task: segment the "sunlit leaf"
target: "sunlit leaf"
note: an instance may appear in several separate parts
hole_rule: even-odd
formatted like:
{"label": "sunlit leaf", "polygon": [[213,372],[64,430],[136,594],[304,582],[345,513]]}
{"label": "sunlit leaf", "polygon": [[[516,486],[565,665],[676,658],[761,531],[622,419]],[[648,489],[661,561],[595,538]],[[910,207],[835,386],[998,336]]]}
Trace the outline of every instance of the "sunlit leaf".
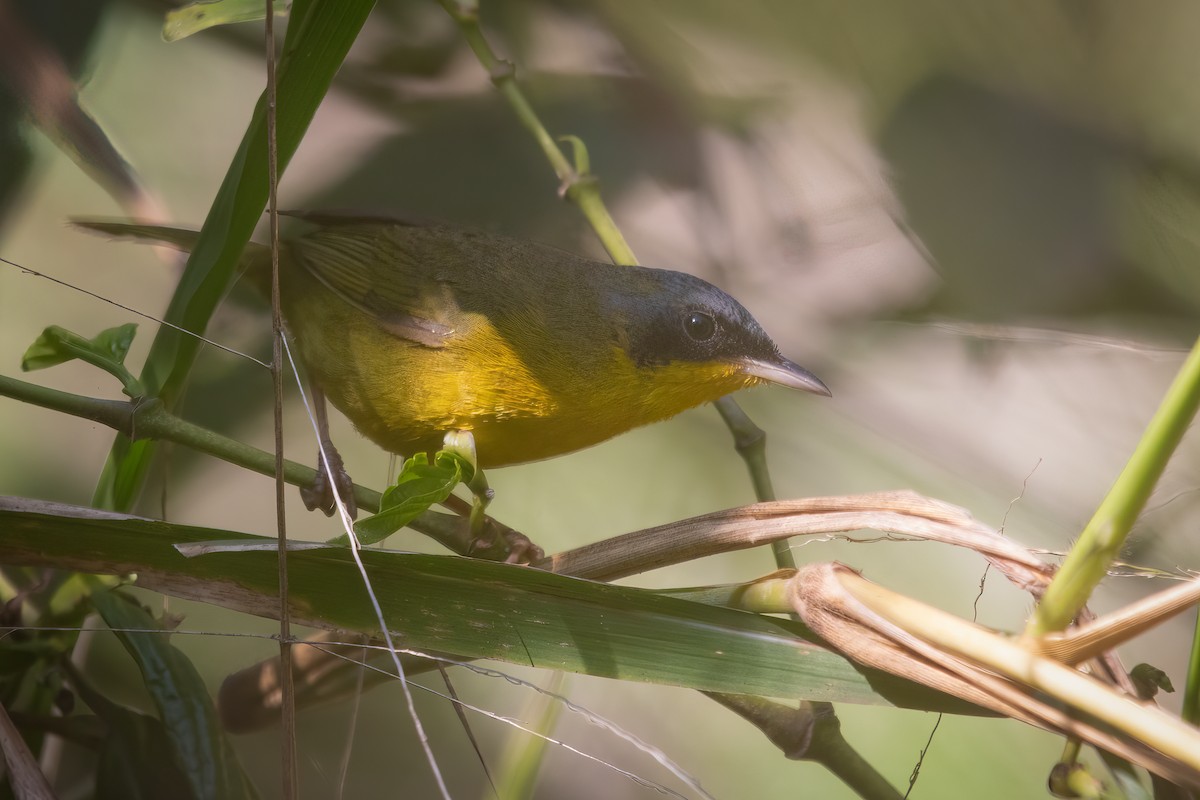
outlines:
{"label": "sunlit leaf", "polygon": [[[419,453],[406,460],[396,482],[383,493],[379,512],[356,523],[354,528],[361,544],[370,544],[380,541],[404,527],[434,504],[444,501],[458,484],[470,480],[474,468],[457,454],[439,450],[431,464],[427,453]],[[335,538],[334,543],[347,544],[345,536]]]}

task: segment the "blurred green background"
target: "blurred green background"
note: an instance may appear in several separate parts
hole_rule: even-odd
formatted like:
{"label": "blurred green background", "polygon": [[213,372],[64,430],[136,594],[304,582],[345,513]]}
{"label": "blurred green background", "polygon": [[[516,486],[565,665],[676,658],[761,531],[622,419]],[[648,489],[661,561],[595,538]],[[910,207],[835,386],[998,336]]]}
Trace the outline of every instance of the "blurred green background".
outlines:
{"label": "blurred green background", "polygon": [[[1157,3],[909,0],[563,2],[483,2],[484,22],[552,133],[581,136],[615,217],[643,263],[700,273],[740,298],[792,358],[815,370],[835,392],[832,401],[765,388],[738,398],[769,435],[770,466],[781,498],[908,487],[963,506],[1025,544],[1058,552],[1068,547],[1119,470],[1196,333],[1200,207],[1199,5],[1178,0]],[[435,2],[381,2],[281,185],[282,207],[398,210],[480,226],[596,255],[602,253],[576,212],[557,198],[553,176]],[[161,40],[162,3],[113,1],[82,14],[78,3],[11,4],[37,35],[63,44],[81,69],[82,100],[175,221],[200,224],[264,84],[260,24],[212,31],[170,45]],[[495,515],[552,551],[754,499],[748,480],[715,411],[706,407],[572,456],[492,473]],[[178,267],[149,250],[100,240],[65,227],[69,216],[122,215],[119,207],[0,93],[0,255],[154,316],[164,310]],[[718,797],[846,797],[850,792],[816,766],[788,762],[753,729],[693,692],[570,677],[568,695],[671,755]],[[365,697],[350,746],[351,709],[331,706],[302,714],[299,740],[306,797],[333,796],[345,747],[353,746],[345,797],[425,796],[433,789],[395,686]],[[933,740],[913,798],[1040,796],[1060,743],[1018,723],[946,717]],[[0,493],[86,503],[112,438],[109,430],[9,401],[0,402]],[[142,511],[178,521],[264,533],[274,531],[272,482],[173,448],[143,498]],[[984,577],[981,559],[927,544],[832,541],[798,545],[800,561],[838,559],[885,585],[971,617]],[[16,374],[22,352],[49,323],[87,335],[133,319],[128,312],[4,265],[0,278],[0,372]],[[199,362],[183,412],[187,417],[261,447],[271,447],[269,376],[262,369],[210,348]],[[1198,457],[1189,436],[1134,535],[1126,561],[1176,572],[1196,563]],[[839,705],[845,736],[896,785],[903,788],[936,719],[929,714]],[[653,798],[657,793],[559,748],[550,749],[538,797]],[[487,785],[447,702],[419,696],[418,706],[457,797],[487,796]],[[678,586],[747,580],[774,568],[766,550],[714,558],[636,578],[638,586]],[[651,759],[567,711],[555,736],[632,772],[670,781]],[[207,332],[216,341],[263,356],[270,319],[260,303],[235,292]],[[271,641],[176,636],[212,682],[275,651]],[[1188,615],[1122,649],[1127,665],[1149,660],[1182,685],[1193,618]],[[333,435],[358,481],[382,487],[390,460],[336,417]],[[456,675],[463,698],[501,714],[518,714],[531,694],[502,680]],[[980,622],[1015,630],[1030,601],[991,575],[977,604]],[[88,664],[136,704],[138,683],[118,644],[95,636]],[[34,376],[39,383],[95,396],[119,397],[119,386],[93,369],[69,364]],[[272,624],[172,601],[187,630],[273,632]],[[278,792],[275,732],[236,740],[266,797]],[[293,401],[286,412],[288,456],[311,462],[314,445],[302,408]],[[322,540],[336,531],[289,493],[290,534]],[[1110,609],[1156,587],[1149,580],[1109,579],[1092,607]],[[472,717],[493,766],[509,728]],[[139,366],[153,326],[144,320],[129,363]],[[390,546],[429,549],[416,535],[400,534]]]}

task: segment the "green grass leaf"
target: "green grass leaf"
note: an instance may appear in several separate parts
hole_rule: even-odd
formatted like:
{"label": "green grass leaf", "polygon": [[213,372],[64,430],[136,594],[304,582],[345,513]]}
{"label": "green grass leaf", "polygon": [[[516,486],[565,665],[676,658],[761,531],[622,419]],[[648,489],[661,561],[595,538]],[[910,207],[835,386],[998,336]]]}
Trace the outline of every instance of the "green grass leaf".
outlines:
{"label": "green grass leaf", "polygon": [[[797,622],[691,602],[645,590],[570,578],[530,568],[465,558],[363,550],[361,554],[389,627],[406,647],[607,677],[731,693],[888,705],[956,713],[982,713],[973,706],[879,671],[860,668],[815,643],[813,635]],[[89,519],[0,509],[0,562],[114,574],[136,573],[145,588],[267,617],[278,614],[275,539],[140,519]],[[292,623],[378,635],[378,623],[349,550],[331,547],[289,553]],[[262,545],[262,550],[184,558],[175,545],[233,539]]]}

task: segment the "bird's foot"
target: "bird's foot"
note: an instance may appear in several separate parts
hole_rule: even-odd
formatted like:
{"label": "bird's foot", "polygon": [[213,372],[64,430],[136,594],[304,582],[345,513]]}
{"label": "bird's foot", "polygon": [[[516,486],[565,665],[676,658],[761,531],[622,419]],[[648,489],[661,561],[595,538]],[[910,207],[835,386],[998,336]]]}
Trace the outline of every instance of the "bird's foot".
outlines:
{"label": "bird's foot", "polygon": [[525,535],[489,517],[484,517],[482,529],[477,535],[473,524],[472,529],[473,536],[466,555],[520,565],[534,565],[544,559],[544,550]]}
{"label": "bird's foot", "polygon": [[[319,509],[327,516],[332,516],[336,510],[335,492],[329,478],[331,472],[337,489],[336,497],[340,497],[352,519],[357,516],[357,507],[353,491],[354,487],[353,482],[345,469],[342,458],[336,449],[329,443],[318,454],[317,474],[310,484],[300,487],[301,498],[309,511]],[[326,470],[326,454],[328,458],[329,470]]]}

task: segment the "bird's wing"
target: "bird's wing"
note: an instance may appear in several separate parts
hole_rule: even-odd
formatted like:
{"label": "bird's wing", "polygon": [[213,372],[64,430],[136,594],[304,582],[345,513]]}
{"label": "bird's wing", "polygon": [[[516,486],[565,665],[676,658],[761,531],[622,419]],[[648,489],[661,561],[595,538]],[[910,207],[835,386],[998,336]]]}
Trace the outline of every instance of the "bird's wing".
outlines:
{"label": "bird's wing", "polygon": [[391,334],[429,347],[444,347],[454,333],[453,319],[457,306],[450,286],[439,279],[435,266],[454,254],[441,252],[442,240],[419,227],[408,227],[404,221],[376,218],[304,215],[306,219],[321,224],[320,228],[289,243],[299,264],[341,299],[364,312]]}

